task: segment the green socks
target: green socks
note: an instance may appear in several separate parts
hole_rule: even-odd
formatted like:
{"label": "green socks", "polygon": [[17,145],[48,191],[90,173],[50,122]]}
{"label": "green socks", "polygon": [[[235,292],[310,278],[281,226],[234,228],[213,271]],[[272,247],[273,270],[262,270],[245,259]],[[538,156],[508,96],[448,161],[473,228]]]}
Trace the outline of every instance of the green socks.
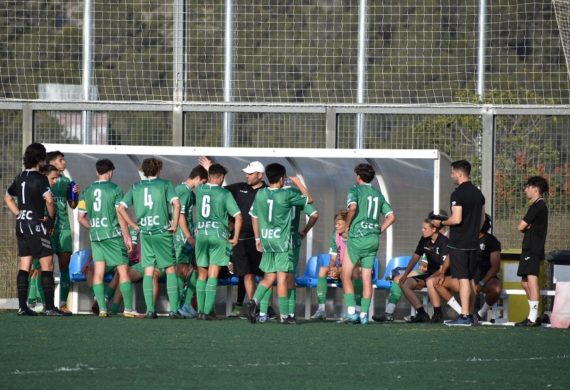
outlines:
{"label": "green socks", "polygon": [[289,313],[288,314],[289,304],[288,298],[287,296],[283,297],[279,296],[278,298],[279,310],[281,317],[287,317]]}
{"label": "green socks", "polygon": [[268,310],[272,295],[273,292],[271,288],[269,289],[262,287],[266,290],[260,302],[259,309],[261,314],[262,313],[268,314]]}
{"label": "green socks", "polygon": [[288,314],[293,316],[295,315],[296,303],[296,289],[294,288],[288,290]]}
{"label": "green socks", "polygon": [[218,281],[218,278],[209,277],[206,283],[205,289],[205,293],[204,314],[208,314],[212,313],[214,308],[216,297]]}
{"label": "green socks", "polygon": [[151,275],[144,275],[143,280],[143,293],[146,306],[147,310],[147,312],[155,312],[155,307],[153,297],[153,276]]}
{"label": "green socks", "polygon": [[318,303],[321,304],[325,304],[326,302],[327,286],[327,281],[326,277],[319,277],[317,283],[317,293]]}
{"label": "green socks", "polygon": [[191,276],[190,277],[187,282],[186,292],[185,297],[184,304],[190,306],[193,298],[196,293],[196,287],[197,279],[198,277],[197,272],[192,272]]}
{"label": "green socks", "polygon": [[119,288],[123,298],[124,309],[127,310],[132,310],[132,286],[130,281],[126,281],[128,282],[120,283]]}
{"label": "green socks", "polygon": [[198,312],[200,313],[204,313],[203,308],[204,310],[205,296],[206,280],[204,280],[198,279],[196,283],[196,292],[197,302]]}
{"label": "green socks", "polygon": [[393,304],[396,305],[399,301],[400,300],[402,295],[402,291],[399,285],[399,283],[395,282],[393,282],[390,289],[389,293],[388,302]]}
{"label": "green socks", "polygon": [[344,296],[345,305],[348,307],[354,307],[356,306],[355,299],[355,294],[353,293],[345,293]]}
{"label": "green socks", "polygon": [[363,289],[363,284],[362,279],[354,279],[353,282],[354,290],[354,294],[356,306],[361,306],[362,295]]}
{"label": "green socks", "polygon": [[366,314],[367,316],[370,307],[371,299],[369,298],[362,298],[361,303],[361,313]]}
{"label": "green socks", "polygon": [[67,270],[64,270],[60,271],[60,301],[62,302],[66,302],[69,293],[70,285],[70,280],[69,271]]}
{"label": "green socks", "polygon": [[93,284],[92,289],[100,309],[100,311],[106,311],[106,305],[104,291],[104,285],[101,283],[97,284]]}
{"label": "green socks", "polygon": [[174,273],[166,273],[167,289],[167,293],[170,306],[170,311],[175,313],[179,309],[180,295],[179,291],[178,276]]}

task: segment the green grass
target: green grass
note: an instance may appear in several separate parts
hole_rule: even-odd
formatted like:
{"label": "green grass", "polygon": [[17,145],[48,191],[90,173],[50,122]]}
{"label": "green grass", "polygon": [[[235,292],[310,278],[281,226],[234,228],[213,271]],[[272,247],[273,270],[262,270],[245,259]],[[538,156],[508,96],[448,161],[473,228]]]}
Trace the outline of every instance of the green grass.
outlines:
{"label": "green grass", "polygon": [[112,318],[102,319],[92,316],[76,316],[69,318],[19,317],[13,312],[1,312],[0,317],[0,389],[43,388],[142,388],[179,388],[183,387],[218,388],[222,386],[264,388],[390,388],[431,389],[462,385],[471,388],[568,388],[570,381],[570,332],[566,330],[485,326],[470,328],[452,328],[435,324],[398,324],[338,325],[333,322],[308,322],[293,326],[272,323],[252,325],[242,320],[201,321],[160,319],[156,320]]}

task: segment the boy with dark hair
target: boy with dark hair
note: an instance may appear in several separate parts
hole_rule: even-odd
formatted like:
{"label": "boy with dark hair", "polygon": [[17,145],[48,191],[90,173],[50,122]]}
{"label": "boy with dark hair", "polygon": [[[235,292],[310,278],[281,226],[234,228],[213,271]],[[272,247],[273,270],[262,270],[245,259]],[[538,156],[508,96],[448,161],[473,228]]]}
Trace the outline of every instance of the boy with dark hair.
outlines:
{"label": "boy with dark hair", "polygon": [[289,310],[288,287],[287,281],[288,273],[293,272],[294,266],[289,253],[292,247],[291,238],[291,217],[293,207],[304,208],[308,203],[312,203],[312,198],[297,176],[290,177],[292,183],[302,192],[288,188],[284,188],[286,173],[285,167],[280,164],[275,163],[267,165],[265,172],[270,186],[258,191],[250,211],[255,237],[257,250],[263,253],[260,269],[265,272],[264,278],[257,287],[253,299],[249,301],[247,315],[250,322],[254,324],[257,320],[256,311],[260,304],[260,316],[266,315],[271,294],[273,284],[277,278],[277,284],[280,318],[280,322],[286,324],[295,323],[294,317],[289,317]]}
{"label": "boy with dark hair", "polygon": [[176,269],[179,290],[184,301],[178,312],[185,317],[195,317],[197,314],[191,305],[191,301],[195,293],[195,289],[197,278],[197,272],[193,269],[195,265],[195,238],[193,214],[193,210],[196,203],[196,198],[193,191],[197,186],[205,183],[208,178],[208,173],[204,167],[199,165],[193,168],[188,178],[183,182],[175,187],[181,205],[178,229],[175,235],[174,244],[177,264]]}
{"label": "boy with dark hair", "polygon": [[70,312],[66,303],[70,287],[69,266],[72,250],[72,236],[67,207],[68,205],[73,209],[77,208],[79,193],[79,189],[76,184],[72,189],[70,179],[64,175],[67,164],[63,153],[59,151],[53,151],[46,154],[46,163],[55,166],[60,172],[60,178],[51,189],[54,197],[56,208],[56,219],[53,232],[51,236],[51,241],[54,253],[57,254],[60,274],[59,293],[60,291],[60,309],[65,312]]}
{"label": "boy with dark hair", "polygon": [[[146,158],[141,165],[144,178],[132,185],[118,207],[118,213],[131,227],[140,232],[140,239],[142,262],[144,268],[143,287],[143,292],[147,310],[146,317],[150,319],[157,318],[153,296],[153,276],[156,268],[165,269],[167,282],[167,293],[170,306],[170,319],[185,318],[178,313],[179,303],[178,283],[175,271],[175,259],[173,239],[173,233],[177,231],[180,212],[180,203],[173,186],[170,181],[158,178],[162,168],[162,161],[155,158]],[[126,210],[132,204],[137,222],[132,221]],[[169,212],[172,205],[172,214]]]}
{"label": "boy with dark hair", "polygon": [[132,251],[132,244],[130,234],[126,223],[116,211],[124,195],[122,189],[116,184],[111,182],[115,167],[111,160],[103,159],[96,162],[96,172],[98,179],[84,190],[79,203],[79,210],[78,221],[84,228],[88,229],[91,243],[92,256],[94,263],[93,283],[92,288],[100,310],[99,317],[108,317],[103,280],[105,272],[109,269],[116,268],[119,278],[119,288],[123,297],[124,307],[123,316],[130,318],[139,316],[132,306],[132,287],[128,272],[128,256],[127,251]]}
{"label": "boy with dark hair", "polygon": [[528,179],[524,188],[524,192],[531,203],[525,215],[517,226],[517,230],[524,234],[522,245],[522,251],[517,274],[522,277],[521,282],[528,298],[529,308],[529,313],[528,318],[521,322],[514,324],[517,326],[526,326],[531,327],[540,326],[540,322],[538,318],[538,307],[540,296],[539,278],[540,262],[544,259],[545,253],[545,243],[547,234],[548,220],[548,209],[542,195],[548,193],[549,187],[547,180],[540,176],[533,176]]}
{"label": "boy with dark hair", "polygon": [[[19,305],[18,315],[33,316],[38,315],[27,306],[27,297],[29,285],[29,274],[33,258],[38,258],[41,266],[41,280],[45,298],[46,316],[61,316],[68,315],[54,307],[54,289],[53,264],[52,249],[48,234],[48,223],[54,219],[56,211],[53,198],[47,177],[39,172],[39,166],[45,162],[46,152],[44,145],[37,143],[33,143],[26,148],[23,160],[25,170],[18,175],[8,189],[4,197],[4,201],[11,212],[17,217],[16,228],[16,236],[20,263],[17,278],[17,290]],[[48,215],[46,219],[45,215],[46,207]]]}
{"label": "boy with dark hair", "polygon": [[[396,218],[391,206],[385,199],[381,192],[372,186],[371,183],[375,176],[375,169],[369,164],[361,163],[354,168],[356,185],[349,189],[347,200],[347,207],[348,211],[347,220],[348,237],[347,246],[347,261],[343,261],[342,277],[344,296],[347,311],[339,323],[360,323],[365,326],[368,322],[368,315],[372,294],[372,273],[374,262],[380,243],[380,235],[395,222]],[[362,268],[363,291],[360,317],[356,312],[356,306],[353,281],[353,269],[360,264]],[[384,215],[384,220],[380,225],[380,215]]]}
{"label": "boy with dark hair", "polygon": [[[242,222],[241,212],[230,192],[222,187],[227,170],[221,164],[212,164],[208,170],[208,183],[196,187],[196,207],[197,213],[196,236],[196,260],[199,275],[196,284],[196,294],[198,305],[198,319],[216,320],[214,309],[220,268],[229,264],[231,248],[237,244]],[[235,222],[233,235],[230,239],[228,216],[234,217]]]}

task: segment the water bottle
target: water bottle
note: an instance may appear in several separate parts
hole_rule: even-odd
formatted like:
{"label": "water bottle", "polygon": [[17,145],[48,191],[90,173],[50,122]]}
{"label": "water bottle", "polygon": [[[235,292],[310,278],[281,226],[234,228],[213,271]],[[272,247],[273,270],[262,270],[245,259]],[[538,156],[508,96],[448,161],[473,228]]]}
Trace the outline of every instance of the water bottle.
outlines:
{"label": "water bottle", "polygon": [[184,246],[184,252],[186,255],[190,255],[194,250],[193,246],[190,243],[186,242]]}
{"label": "water bottle", "polygon": [[78,199],[78,194],[72,190],[74,189],[76,182],[72,180],[70,183],[71,199],[71,201],[77,201]]}

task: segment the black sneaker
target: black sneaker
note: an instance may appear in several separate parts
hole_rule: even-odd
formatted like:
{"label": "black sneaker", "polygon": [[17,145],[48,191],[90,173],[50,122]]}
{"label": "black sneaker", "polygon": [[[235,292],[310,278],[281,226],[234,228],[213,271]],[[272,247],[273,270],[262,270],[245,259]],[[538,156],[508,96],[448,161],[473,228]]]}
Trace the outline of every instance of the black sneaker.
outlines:
{"label": "black sneaker", "polygon": [[204,315],[204,319],[208,321],[218,320],[217,319],[217,317],[215,313],[213,312],[211,313],[206,315],[205,313]]}
{"label": "black sneaker", "polygon": [[282,324],[289,325],[292,323],[288,322],[288,317],[284,317],[280,316],[279,319],[279,323]]}
{"label": "black sneaker", "polygon": [[169,318],[174,319],[185,319],[186,317],[177,312],[169,312]]}
{"label": "black sneaker", "polygon": [[422,313],[416,313],[416,316],[411,319],[410,323],[423,323],[430,322],[430,318],[428,314],[424,312]]}
{"label": "black sneaker", "polygon": [[64,312],[58,309],[59,308],[53,308],[55,309],[46,310],[44,313],[45,316],[64,316],[64,317],[73,315],[71,314],[73,313]]}
{"label": "black sneaker", "polygon": [[17,313],[18,316],[37,316],[38,314],[27,306],[24,308],[20,308]]}
{"label": "black sneaker", "polygon": [[257,319],[257,302],[253,299],[252,299],[248,302],[247,306],[248,310],[247,311],[247,317],[251,324],[256,323]]}
{"label": "black sneaker", "polygon": [[91,308],[92,313],[96,315],[99,315],[100,309],[97,300],[95,300]]}
{"label": "black sneaker", "polygon": [[439,313],[434,313],[434,314],[431,319],[431,323],[443,323],[443,316]]}
{"label": "black sneaker", "polygon": [[527,318],[523,321],[515,323],[515,326],[518,327],[538,327],[541,325],[539,319],[537,318],[538,319],[534,322]]}
{"label": "black sneaker", "polygon": [[288,324],[296,325],[297,323],[296,318],[293,316],[289,315],[286,320]]}
{"label": "black sneaker", "polygon": [[387,313],[380,315],[376,315],[372,316],[372,320],[376,322],[390,322],[394,321],[394,317],[393,314]]}
{"label": "black sneaker", "polygon": [[269,305],[267,314],[270,319],[275,319],[277,318],[277,314],[272,307],[271,305],[270,307]]}
{"label": "black sneaker", "polygon": [[148,311],[145,316],[146,319],[157,319],[158,317],[156,313],[151,311]]}

